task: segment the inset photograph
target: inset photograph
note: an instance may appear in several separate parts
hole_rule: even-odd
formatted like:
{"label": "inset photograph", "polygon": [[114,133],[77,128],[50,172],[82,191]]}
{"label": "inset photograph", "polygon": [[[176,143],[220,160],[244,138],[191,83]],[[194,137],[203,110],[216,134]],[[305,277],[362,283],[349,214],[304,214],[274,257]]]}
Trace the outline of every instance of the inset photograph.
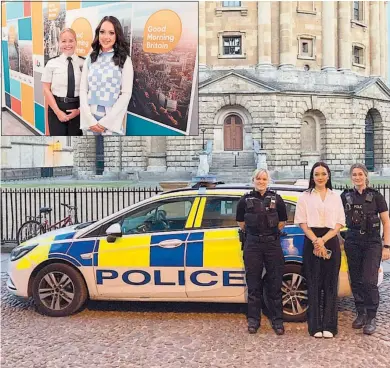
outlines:
{"label": "inset photograph", "polygon": [[41,135],[52,136],[113,135],[126,136],[143,135],[185,136],[198,134],[197,51],[198,47],[198,2],[121,2],[117,3],[81,1],[77,2],[27,1],[16,4],[11,2],[2,4],[2,41],[6,51],[3,55],[4,99],[2,135]]}

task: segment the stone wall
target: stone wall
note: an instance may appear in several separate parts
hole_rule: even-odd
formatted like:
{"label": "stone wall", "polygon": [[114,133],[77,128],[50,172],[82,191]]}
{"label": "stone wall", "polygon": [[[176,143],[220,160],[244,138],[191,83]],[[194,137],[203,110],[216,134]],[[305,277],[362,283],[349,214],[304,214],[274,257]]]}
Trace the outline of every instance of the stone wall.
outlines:
{"label": "stone wall", "polygon": [[[376,122],[375,148],[376,166],[378,170],[389,166],[390,157],[388,143],[390,121],[389,116],[390,103],[386,102],[379,102],[359,97],[351,98],[347,96],[314,96],[290,94],[235,95],[236,106],[229,106],[230,110],[243,116],[244,130],[249,121],[242,112],[244,110],[250,115],[252,140],[261,140],[260,127],[264,127],[263,138],[264,148],[267,153],[268,164],[270,169],[286,176],[299,174],[301,157],[300,130],[303,116],[307,111],[311,111],[320,118],[321,154],[319,158],[326,161],[335,172],[342,173],[354,162],[364,162],[365,142],[365,120],[368,112],[374,105],[378,111],[382,120]],[[219,112],[226,107],[226,96],[219,95],[209,96],[201,96],[200,104],[200,117],[201,127],[206,127],[207,137],[214,135],[214,145],[218,146],[214,133],[224,122],[217,119]]]}
{"label": "stone wall", "polygon": [[96,145],[94,136],[84,136],[80,137],[74,137],[74,168],[73,175],[77,178],[81,179],[90,177],[95,175],[96,171]]}

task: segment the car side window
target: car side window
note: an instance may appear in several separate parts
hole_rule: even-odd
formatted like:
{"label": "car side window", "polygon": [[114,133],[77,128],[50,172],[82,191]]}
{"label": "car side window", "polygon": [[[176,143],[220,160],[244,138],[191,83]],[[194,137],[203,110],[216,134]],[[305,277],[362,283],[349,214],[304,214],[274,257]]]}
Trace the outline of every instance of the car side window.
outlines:
{"label": "car side window", "polygon": [[201,224],[201,228],[218,228],[238,226],[236,220],[236,215],[237,205],[240,198],[228,197],[207,197],[205,206],[204,213]]}
{"label": "car side window", "polygon": [[118,217],[106,223],[95,229],[91,232],[90,233],[83,236],[83,238],[88,237],[88,238],[93,237],[97,237],[106,236],[106,230],[113,224],[117,223],[121,223],[121,218],[123,217]]}
{"label": "car side window", "polygon": [[286,208],[287,214],[287,220],[286,224],[289,225],[293,225],[294,223],[294,219],[296,208],[296,204],[288,202],[285,201]]}
{"label": "car side window", "polygon": [[142,208],[136,210],[124,216],[121,223],[122,231],[123,235],[146,233],[170,231],[179,231],[184,229],[186,224],[188,215],[192,206],[193,198],[179,198],[181,199],[168,200],[152,203]]}

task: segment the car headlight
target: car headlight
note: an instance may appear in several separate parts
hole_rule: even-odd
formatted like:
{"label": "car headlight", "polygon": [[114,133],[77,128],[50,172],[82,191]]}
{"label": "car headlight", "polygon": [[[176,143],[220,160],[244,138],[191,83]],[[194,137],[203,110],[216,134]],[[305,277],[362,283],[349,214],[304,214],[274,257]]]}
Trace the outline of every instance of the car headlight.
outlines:
{"label": "car headlight", "polygon": [[10,260],[13,261],[19,259],[24,256],[37,246],[40,243],[36,243],[34,244],[23,246],[19,246],[15,248],[11,251]]}

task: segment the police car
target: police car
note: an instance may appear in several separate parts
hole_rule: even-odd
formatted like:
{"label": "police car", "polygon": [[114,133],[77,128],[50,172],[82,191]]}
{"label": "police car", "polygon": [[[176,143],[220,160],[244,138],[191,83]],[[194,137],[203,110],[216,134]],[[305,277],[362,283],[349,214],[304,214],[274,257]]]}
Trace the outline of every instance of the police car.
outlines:
{"label": "police car", "polygon": [[[64,228],[31,239],[14,249],[10,255],[8,290],[19,296],[33,298],[39,312],[51,316],[66,316],[78,311],[87,300],[168,301],[184,301],[246,303],[245,275],[237,224],[235,218],[237,204],[241,196],[251,190],[251,186],[239,185],[217,185],[213,188],[185,188],[162,193],[117,212],[82,229],[76,226]],[[299,196],[307,188],[285,185],[271,185],[270,188],[282,196],[287,206],[288,220],[281,238],[281,244],[285,258],[285,271],[283,281],[283,311],[285,321],[303,321],[308,307],[306,281],[302,274],[302,258],[304,235],[301,229],[293,223],[296,204]],[[345,254],[343,252],[339,283],[339,296],[351,295]],[[378,282],[382,281],[384,273],[380,270]]]}

